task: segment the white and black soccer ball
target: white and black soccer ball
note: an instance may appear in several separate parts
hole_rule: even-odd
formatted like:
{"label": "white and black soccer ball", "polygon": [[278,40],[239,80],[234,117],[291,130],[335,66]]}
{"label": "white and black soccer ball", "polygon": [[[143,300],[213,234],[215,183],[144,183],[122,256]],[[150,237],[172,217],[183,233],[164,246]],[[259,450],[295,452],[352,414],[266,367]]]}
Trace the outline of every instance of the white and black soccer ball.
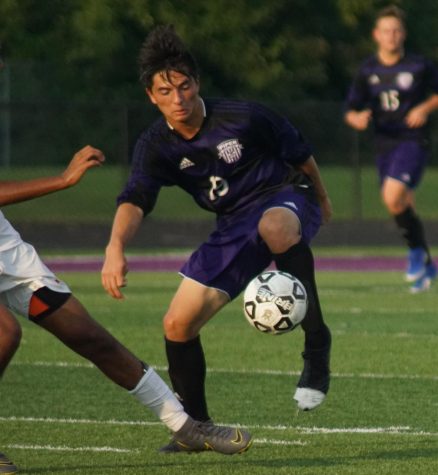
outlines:
{"label": "white and black soccer ball", "polygon": [[283,334],[291,331],[299,325],[306,315],[308,303],[306,291],[304,285],[295,277],[285,272],[273,270],[271,271],[265,271],[256,277],[249,283],[244,292],[244,314],[249,323],[258,330],[264,333],[273,334]]}

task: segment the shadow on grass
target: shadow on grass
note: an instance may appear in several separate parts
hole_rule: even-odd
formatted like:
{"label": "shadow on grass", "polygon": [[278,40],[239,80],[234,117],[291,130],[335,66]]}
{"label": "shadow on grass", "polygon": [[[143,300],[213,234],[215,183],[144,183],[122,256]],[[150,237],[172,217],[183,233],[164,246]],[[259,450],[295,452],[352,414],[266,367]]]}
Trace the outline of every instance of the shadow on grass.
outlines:
{"label": "shadow on grass", "polygon": [[[19,467],[19,474],[67,474],[71,473],[92,474],[107,474],[116,473],[147,474],[159,473],[168,475],[181,473],[188,474],[193,473],[200,474],[216,473],[220,463],[220,474],[248,473],[257,474],[257,467],[267,473],[272,470],[291,469],[313,469],[317,470],[324,469],[331,473],[330,467],[337,471],[342,467],[351,467],[358,462],[365,462],[404,461],[418,459],[428,459],[436,461],[437,453],[435,448],[415,448],[406,450],[404,449],[384,451],[374,451],[364,454],[345,456],[306,458],[286,457],[273,458],[267,451],[257,450],[258,457],[254,458],[246,455],[232,458],[211,453],[194,454],[186,455],[181,454],[164,456],[162,461],[147,459],[143,462],[131,463],[97,464],[74,464],[40,467]],[[265,451],[266,457],[262,456]]]}

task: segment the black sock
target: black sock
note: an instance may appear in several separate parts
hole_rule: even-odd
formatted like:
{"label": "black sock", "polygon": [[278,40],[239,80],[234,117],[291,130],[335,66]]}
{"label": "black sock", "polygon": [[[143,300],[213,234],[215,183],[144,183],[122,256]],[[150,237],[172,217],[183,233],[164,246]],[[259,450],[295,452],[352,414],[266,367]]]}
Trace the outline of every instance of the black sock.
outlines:
{"label": "black sock", "polygon": [[314,261],[312,252],[310,248],[304,241],[300,241],[299,243],[289,248],[286,252],[279,254],[275,254],[274,258],[277,268],[282,271],[287,272],[296,277],[301,281],[306,289],[308,298],[308,311],[301,325],[305,333],[305,345],[306,349],[319,349],[325,347],[330,344],[330,333],[328,328],[324,322],[319,300],[314,272]]}
{"label": "black sock", "polygon": [[409,248],[421,248],[425,250],[427,257],[427,264],[431,263],[431,258],[428,246],[426,241],[424,229],[423,225],[417,214],[415,212],[411,207],[407,207],[403,212],[393,216],[398,227],[402,230],[403,236],[406,241]]}
{"label": "black sock", "polygon": [[169,368],[169,374],[173,388],[180,398],[186,412],[195,419],[201,421],[206,421],[210,419],[208,413],[205,393],[206,363],[199,335],[198,337],[186,342],[173,342],[165,338],[165,345]]}

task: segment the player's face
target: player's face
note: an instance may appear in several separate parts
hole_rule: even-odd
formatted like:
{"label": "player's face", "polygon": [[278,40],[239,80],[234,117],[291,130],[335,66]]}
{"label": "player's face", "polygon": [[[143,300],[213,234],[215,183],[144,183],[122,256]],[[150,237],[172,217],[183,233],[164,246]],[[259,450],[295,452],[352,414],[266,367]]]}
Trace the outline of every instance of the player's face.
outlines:
{"label": "player's face", "polygon": [[196,115],[199,105],[199,83],[193,78],[175,71],[170,71],[168,77],[162,73],[156,73],[153,78],[153,83],[151,89],[147,89],[146,91],[152,103],[156,105],[169,123],[174,126],[180,123],[190,124]]}
{"label": "player's face", "polygon": [[380,52],[391,54],[400,53],[402,52],[404,43],[406,36],[405,29],[402,23],[396,17],[382,17],[377,22],[373,34],[374,39]]}

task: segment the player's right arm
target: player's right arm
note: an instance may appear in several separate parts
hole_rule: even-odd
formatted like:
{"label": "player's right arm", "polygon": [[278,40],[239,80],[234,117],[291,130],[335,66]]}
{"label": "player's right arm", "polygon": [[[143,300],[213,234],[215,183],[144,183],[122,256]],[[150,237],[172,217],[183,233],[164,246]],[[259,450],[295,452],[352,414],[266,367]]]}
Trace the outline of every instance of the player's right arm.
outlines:
{"label": "player's right arm", "polygon": [[363,131],[367,129],[372,117],[372,113],[370,109],[365,109],[360,111],[353,110],[349,110],[345,113],[344,118],[346,123],[351,127],[359,131]]}
{"label": "player's right arm", "polygon": [[[133,155],[131,174],[123,190],[117,198],[118,207],[114,219],[110,239],[105,251],[105,258],[101,275],[102,285],[109,295],[117,299],[123,299],[121,288],[127,285],[126,277],[128,270],[125,251],[127,245],[137,232],[143,220],[154,208],[161,186],[166,183],[165,177],[167,171],[162,165],[162,156],[156,150],[154,138],[150,139],[150,130],[143,133],[137,141]],[[168,126],[164,123],[164,128]]]}
{"label": "player's right arm", "polygon": [[122,299],[123,295],[120,289],[125,286],[127,282],[126,277],[128,270],[125,254],[125,248],[128,243],[136,233],[143,219],[144,215],[142,208],[134,204],[125,202],[120,204],[116,212],[112,228],[110,239],[105,252],[105,258],[101,274],[102,285],[108,294],[114,298],[118,299]]}
{"label": "player's right arm", "polygon": [[361,67],[355,77],[350,87],[346,98],[344,119],[345,123],[354,129],[360,131],[366,130],[372,118],[372,112],[369,107],[370,103],[370,94],[368,78],[368,74],[364,72],[363,67]]}

